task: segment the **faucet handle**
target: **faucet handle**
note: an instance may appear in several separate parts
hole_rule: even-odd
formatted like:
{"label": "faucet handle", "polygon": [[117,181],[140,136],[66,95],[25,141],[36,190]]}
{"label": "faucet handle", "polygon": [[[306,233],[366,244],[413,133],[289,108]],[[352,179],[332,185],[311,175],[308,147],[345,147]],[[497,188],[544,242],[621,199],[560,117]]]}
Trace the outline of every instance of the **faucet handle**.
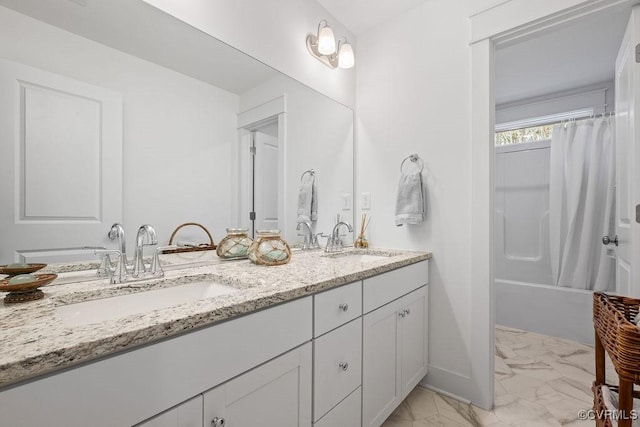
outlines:
{"label": "faucet handle", "polygon": [[157,247],[154,252],[151,265],[151,271],[150,271],[153,276],[160,277],[164,277],[164,272],[162,268],[159,256],[161,254],[166,250],[174,250],[178,248],[177,244],[165,246]]}
{"label": "faucet handle", "polygon": [[[108,259],[110,265],[110,255],[117,255],[117,261],[116,266],[113,270],[109,264],[108,268],[101,272],[99,268],[98,272],[98,276],[102,277],[101,274],[107,275],[111,277],[111,284],[121,283],[127,278],[126,261],[122,252],[118,250],[94,250],[94,254],[104,254],[103,263],[107,263],[106,259]],[[101,265],[102,268],[102,262]]]}
{"label": "faucet handle", "polygon": [[119,260],[121,256],[121,252],[118,250],[94,249],[94,255],[102,255],[101,263],[97,270],[96,275],[99,277],[111,277],[117,269],[111,266],[111,259],[110,255],[117,255]]}
{"label": "faucet handle", "polygon": [[313,248],[318,248],[320,247],[318,239],[320,237],[329,238],[327,237],[330,237],[323,234],[325,233],[322,232],[314,234],[312,239],[311,246]]}

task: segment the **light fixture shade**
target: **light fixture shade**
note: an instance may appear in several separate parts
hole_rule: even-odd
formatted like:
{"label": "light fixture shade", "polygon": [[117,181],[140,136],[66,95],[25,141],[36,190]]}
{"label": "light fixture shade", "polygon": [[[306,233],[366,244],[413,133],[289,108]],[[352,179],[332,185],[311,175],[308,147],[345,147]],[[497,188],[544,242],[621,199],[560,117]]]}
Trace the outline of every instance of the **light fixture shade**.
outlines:
{"label": "light fixture shade", "polygon": [[338,63],[339,67],[345,69],[352,68],[355,62],[354,58],[354,54],[352,46],[346,42],[340,45],[340,49],[338,55]]}
{"label": "light fixture shade", "polygon": [[330,55],[336,52],[336,44],[334,35],[332,29],[326,25],[320,29],[318,35],[318,53],[325,55]]}

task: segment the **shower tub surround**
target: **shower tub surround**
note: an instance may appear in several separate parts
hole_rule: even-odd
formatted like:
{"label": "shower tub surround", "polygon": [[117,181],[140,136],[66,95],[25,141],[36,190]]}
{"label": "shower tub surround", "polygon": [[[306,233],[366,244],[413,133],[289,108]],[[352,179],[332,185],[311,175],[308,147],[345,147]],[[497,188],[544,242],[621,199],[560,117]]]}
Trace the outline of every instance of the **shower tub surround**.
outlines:
{"label": "shower tub surround", "polygon": [[[147,344],[199,328],[211,325],[296,299],[432,258],[430,253],[392,250],[354,250],[364,254],[381,255],[381,259],[365,262],[351,260],[349,256],[332,258],[319,251],[296,251],[289,264],[276,267],[257,266],[247,261],[199,260],[184,269],[175,256],[166,259],[169,266],[163,279],[110,285],[108,279],[92,280],[86,275],[74,282],[57,284],[65,279],[64,272],[53,285],[43,288],[46,298],[38,301],[0,307],[0,323],[4,326],[0,331],[0,387]],[[197,281],[210,281],[236,288],[236,292],[102,322],[70,327],[57,315],[56,308],[68,304],[187,284]],[[68,271],[73,268],[61,268]]]}

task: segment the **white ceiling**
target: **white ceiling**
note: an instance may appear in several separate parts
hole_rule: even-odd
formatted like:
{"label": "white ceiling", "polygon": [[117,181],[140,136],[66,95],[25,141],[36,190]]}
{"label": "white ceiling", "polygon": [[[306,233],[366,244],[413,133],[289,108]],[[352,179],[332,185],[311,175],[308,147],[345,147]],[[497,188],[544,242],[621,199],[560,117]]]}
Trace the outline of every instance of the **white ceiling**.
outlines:
{"label": "white ceiling", "polygon": [[422,3],[428,0],[317,0],[322,6],[330,12],[333,16],[356,36],[363,33],[379,24],[388,21]]}
{"label": "white ceiling", "polygon": [[615,59],[630,13],[630,7],[623,7],[611,12],[599,12],[526,41],[497,50],[495,57],[496,101],[498,105],[573,89],[613,80]]}

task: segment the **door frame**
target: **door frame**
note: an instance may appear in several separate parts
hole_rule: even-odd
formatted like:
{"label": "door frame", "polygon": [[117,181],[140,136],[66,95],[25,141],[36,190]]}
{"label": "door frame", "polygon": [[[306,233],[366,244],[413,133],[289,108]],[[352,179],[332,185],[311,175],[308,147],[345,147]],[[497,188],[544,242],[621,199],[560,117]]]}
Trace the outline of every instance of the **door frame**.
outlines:
{"label": "door frame", "polygon": [[237,226],[251,228],[247,214],[250,206],[251,190],[249,162],[250,133],[267,124],[277,121],[278,127],[278,184],[278,221],[283,229],[287,221],[285,208],[287,198],[285,187],[287,172],[285,159],[286,155],[286,120],[287,116],[286,95],[283,95],[242,112],[238,113],[238,138],[232,153],[232,164],[237,165],[232,170],[231,184],[232,190],[232,205],[231,218],[235,219]]}
{"label": "door frame", "polygon": [[495,324],[494,279],[494,162],[493,154],[495,114],[494,79],[494,56],[496,47],[520,42],[535,36],[541,32],[567,23],[581,17],[622,5],[632,5],[638,0],[538,0],[534,2],[527,0],[503,0],[496,5],[471,15],[471,108],[471,179],[470,183],[471,199],[471,246],[469,255],[470,269],[473,284],[470,288],[470,313],[471,323],[470,344],[472,381],[476,384],[471,391],[471,400],[477,405],[486,409],[492,408],[494,397],[494,328]]}

